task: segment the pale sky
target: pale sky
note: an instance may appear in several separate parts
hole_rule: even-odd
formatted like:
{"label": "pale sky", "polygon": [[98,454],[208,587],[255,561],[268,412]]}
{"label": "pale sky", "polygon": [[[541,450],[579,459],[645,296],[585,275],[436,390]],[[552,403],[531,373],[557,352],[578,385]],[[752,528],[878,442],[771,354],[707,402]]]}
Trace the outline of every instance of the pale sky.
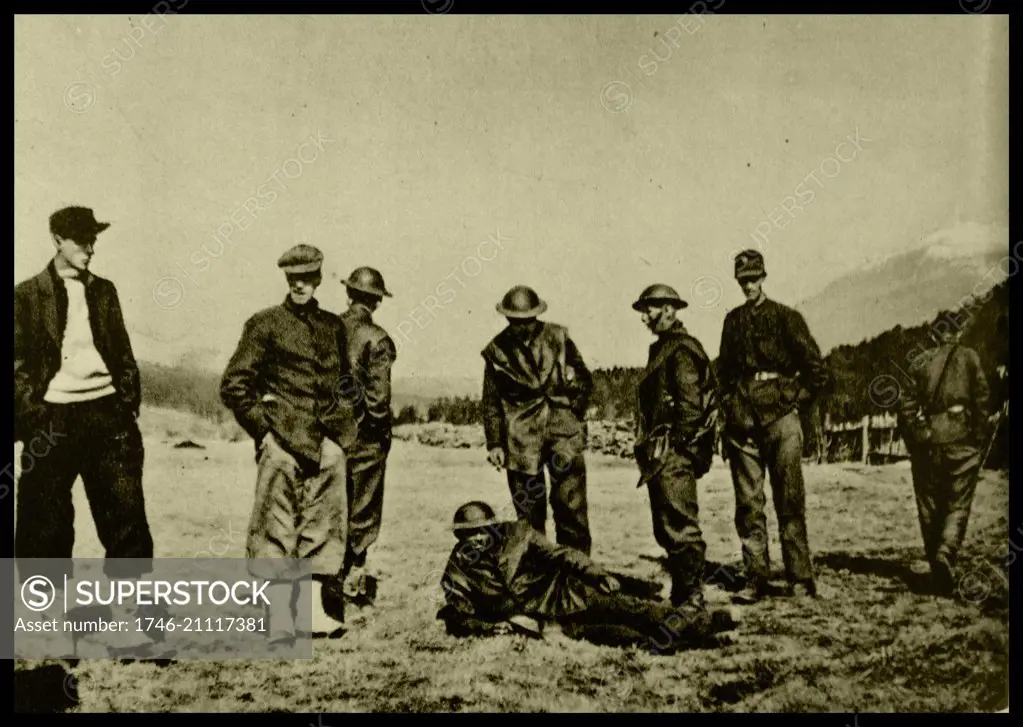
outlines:
{"label": "pale sky", "polygon": [[[646,284],[665,281],[692,303],[681,317],[714,356],[726,310],[742,301],[731,274],[731,253],[756,244],[749,233],[766,228],[767,293],[792,305],[863,263],[910,248],[927,234],[965,220],[1008,224],[1008,31],[1005,17],[963,14],[940,17],[714,16],[568,17],[205,16],[125,17],[16,16],[15,25],[15,282],[38,272],[52,255],[47,216],[64,204],[85,204],[113,226],[100,236],[93,269],[117,284],[138,357],[170,362],[186,354],[219,369],[232,351],[246,317],[286,296],[277,257],[299,241],[318,246],[326,256],[321,304],[340,313],[346,303],[340,278],[361,264],[380,268],[392,293],[375,317],[401,343],[394,376],[481,376],[480,350],[505,324],[493,307],[512,284],[531,284],[550,305],[545,318],[567,326],[591,366],[643,365],[651,338],[629,306]],[[241,225],[222,249],[212,235],[232,224]],[[801,193],[803,206],[786,215],[782,200]]]}

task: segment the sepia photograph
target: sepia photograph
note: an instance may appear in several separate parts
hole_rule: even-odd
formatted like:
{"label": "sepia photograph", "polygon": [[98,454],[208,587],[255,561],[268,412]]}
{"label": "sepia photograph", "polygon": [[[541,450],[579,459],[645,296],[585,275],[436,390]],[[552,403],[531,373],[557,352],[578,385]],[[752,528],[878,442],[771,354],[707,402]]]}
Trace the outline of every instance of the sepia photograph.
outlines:
{"label": "sepia photograph", "polygon": [[14,660],[15,713],[300,713],[333,727],[348,713],[832,713],[850,727],[865,713],[995,713],[1009,710],[1009,585],[1023,533],[1009,513],[1009,284],[1023,260],[1009,227],[1009,18],[986,0],[960,0],[936,15],[745,15],[720,0],[688,0],[672,15],[480,15],[439,0],[404,15],[205,14],[198,2],[162,0],[138,15],[14,15],[14,450],[0,487],[16,518],[8,573],[15,613],[2,656]]}

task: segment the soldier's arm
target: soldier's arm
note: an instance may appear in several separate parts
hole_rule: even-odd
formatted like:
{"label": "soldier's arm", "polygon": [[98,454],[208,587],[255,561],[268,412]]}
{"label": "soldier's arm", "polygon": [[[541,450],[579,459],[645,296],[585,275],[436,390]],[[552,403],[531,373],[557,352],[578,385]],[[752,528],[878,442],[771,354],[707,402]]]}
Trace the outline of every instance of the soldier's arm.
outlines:
{"label": "soldier's arm", "polygon": [[485,368],[481,403],[487,450],[503,447],[503,410],[492,367],[488,362]]}
{"label": "soldier's arm", "polygon": [[364,366],[366,374],[363,392],[368,428],[376,430],[387,430],[391,421],[391,370],[396,357],[396,348],[390,336],[385,336],[377,342],[369,346]]}
{"label": "soldier's arm", "polygon": [[734,340],[734,317],[729,313],[724,320],[717,364],[717,385],[722,396],[728,396],[734,391],[738,374],[736,360],[737,352]]}
{"label": "soldier's arm", "polygon": [[258,321],[253,318],[246,322],[238,345],[227,366],[221,382],[220,394],[222,402],[234,415],[240,426],[259,444],[271,428],[260,401],[262,393],[257,389],[264,363],[268,354],[264,331]]}
{"label": "soldier's arm", "polygon": [[816,397],[826,389],[830,379],[827,368],[818,345],[811,333],[802,314],[794,310],[789,310],[787,315],[788,321],[789,343],[797,364],[800,368],[802,384],[812,397]]}
{"label": "soldier's arm", "polygon": [[990,389],[978,354],[971,349],[968,351],[970,364],[972,371],[971,390],[970,394],[974,410],[973,414],[979,427],[983,427],[990,411]]}
{"label": "soldier's arm", "polygon": [[571,385],[571,389],[574,394],[573,398],[572,409],[580,418],[584,418],[588,408],[593,388],[593,380],[592,375],[585,363],[581,354],[571,338],[566,339],[566,364],[574,371],[574,380]]}
{"label": "soldier's arm", "polygon": [[571,572],[591,583],[595,584],[608,573],[589,557],[585,554],[573,548],[553,544],[542,535],[534,530],[529,530],[529,547],[538,560],[553,568],[562,568]]}
{"label": "soldier's arm", "polygon": [[123,376],[123,384],[125,389],[123,393],[125,404],[134,416],[138,415],[141,403],[141,384],[139,371],[124,320],[115,285],[108,283],[110,330],[114,340],[116,353],[119,358],[118,364]]}

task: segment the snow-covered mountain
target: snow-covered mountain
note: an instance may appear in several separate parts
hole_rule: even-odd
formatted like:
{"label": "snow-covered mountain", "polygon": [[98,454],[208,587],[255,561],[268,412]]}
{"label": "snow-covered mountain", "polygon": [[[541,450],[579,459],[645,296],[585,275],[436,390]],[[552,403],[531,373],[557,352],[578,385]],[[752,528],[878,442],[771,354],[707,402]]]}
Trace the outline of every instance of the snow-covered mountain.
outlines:
{"label": "snow-covered mountain", "polygon": [[834,281],[817,294],[795,306],[802,313],[824,353],[839,344],[855,344],[897,325],[910,326],[932,319],[940,310],[952,308],[965,296],[975,289],[980,292],[1003,280],[1016,267],[1003,259],[1011,253],[1007,226],[987,225],[971,222],[940,230],[925,236],[909,250],[869,264]]}

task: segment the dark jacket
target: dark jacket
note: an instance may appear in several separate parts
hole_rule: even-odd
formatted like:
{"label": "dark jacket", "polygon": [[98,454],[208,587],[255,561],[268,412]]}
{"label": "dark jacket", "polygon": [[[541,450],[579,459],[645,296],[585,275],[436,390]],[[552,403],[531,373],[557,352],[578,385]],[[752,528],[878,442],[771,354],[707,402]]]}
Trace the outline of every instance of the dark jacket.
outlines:
{"label": "dark jacket", "polygon": [[648,450],[647,443],[656,441],[659,436],[665,436],[677,450],[689,456],[699,476],[709,469],[713,455],[717,416],[717,398],[715,377],[709,358],[698,340],[690,335],[679,320],[672,329],[662,335],[650,346],[648,364],[638,384],[637,397],[637,456],[641,467],[648,468],[655,466],[654,457]]}
{"label": "dark jacket", "polygon": [[340,393],[351,401],[358,424],[359,439],[371,441],[379,441],[390,437],[392,423],[391,390],[391,370],[396,358],[396,346],[384,329],[372,321],[371,312],[359,303],[353,303],[341,316],[345,338],[339,342],[339,349],[345,351],[349,370],[348,379],[341,382]]}
{"label": "dark jacket", "polygon": [[[724,323],[717,369],[723,407],[729,428],[747,432],[759,426],[766,426],[795,410],[809,404],[828,387],[830,378],[819,348],[809,330],[803,317],[798,311],[770,299],[765,299],[758,305],[745,304],[728,312]],[[778,373],[779,378],[757,382],[753,376],[758,372]]]}
{"label": "dark jacket", "polygon": [[485,366],[482,405],[487,449],[505,448],[507,469],[535,475],[542,469],[542,446],[549,437],[570,437],[584,432],[583,422],[592,390],[592,376],[565,327],[543,321],[529,346],[514,335],[509,325],[482,350]]}
{"label": "dark jacket", "polygon": [[[63,337],[67,319],[68,299],[64,286],[52,261],[41,273],[15,286],[14,301],[14,419],[15,441],[28,441],[42,424],[47,404],[43,400],[49,383],[60,369]],[[109,372],[120,403],[126,416],[138,417],[141,401],[141,389],[139,373],[125,326],[115,285],[110,281],[90,273],[84,273],[83,280],[94,344]]]}
{"label": "dark jacket", "polygon": [[540,619],[554,619],[582,611],[588,606],[588,592],[606,572],[582,552],[566,547],[553,545],[524,521],[508,521],[491,526],[490,530],[496,537],[496,543],[482,551],[477,551],[469,541],[460,541],[452,551],[442,578],[447,604],[458,616],[485,621],[503,621],[514,615],[524,615]]}
{"label": "dark jacket", "polygon": [[223,375],[220,393],[223,402],[258,446],[267,432],[273,431],[286,450],[310,463],[318,462],[323,438],[328,437],[345,448],[354,440],[355,432],[351,411],[336,402],[338,383],[348,371],[347,361],[339,353],[338,343],[344,336],[338,316],[320,308],[315,298],[305,306],[295,306],[288,296],[282,304],[260,311],[246,321],[240,341]]}
{"label": "dark jacket", "polygon": [[[957,344],[954,349],[946,344],[930,350],[913,359],[910,372],[914,382],[903,389],[899,401],[900,426],[904,433],[912,430],[912,424],[919,413],[931,418],[938,413],[949,413],[948,432],[961,431],[961,437],[953,437],[951,441],[938,443],[946,444],[955,443],[980,444],[987,434],[987,420],[990,404],[990,391],[979,356],[973,349]],[[947,360],[949,367],[942,380],[942,373]],[[962,412],[948,411],[954,408],[962,407]]]}

